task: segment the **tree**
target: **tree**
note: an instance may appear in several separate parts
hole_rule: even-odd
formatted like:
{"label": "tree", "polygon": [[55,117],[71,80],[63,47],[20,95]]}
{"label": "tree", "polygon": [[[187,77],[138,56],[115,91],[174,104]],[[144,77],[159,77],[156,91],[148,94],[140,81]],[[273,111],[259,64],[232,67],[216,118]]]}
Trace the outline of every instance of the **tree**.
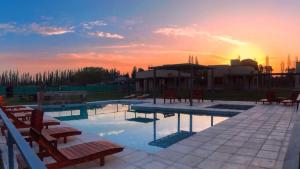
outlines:
{"label": "tree", "polygon": [[70,85],[85,84],[89,84],[113,81],[120,76],[120,72],[115,69],[107,69],[100,67],[85,67],[85,68],[74,70],[57,70],[50,72],[40,72],[35,74],[25,73],[20,74],[18,71],[5,71],[0,74],[0,85],[37,85],[41,86],[48,85],[48,86],[53,85]]}
{"label": "tree", "polygon": [[196,55],[195,60],[195,64],[197,64],[198,66],[199,62],[198,64],[198,59]]}
{"label": "tree", "polygon": [[142,68],[138,68],[137,72],[143,72],[145,70]]}
{"label": "tree", "polygon": [[137,68],[138,67],[134,66],[132,72],[131,73],[131,77],[132,79],[136,79]]}

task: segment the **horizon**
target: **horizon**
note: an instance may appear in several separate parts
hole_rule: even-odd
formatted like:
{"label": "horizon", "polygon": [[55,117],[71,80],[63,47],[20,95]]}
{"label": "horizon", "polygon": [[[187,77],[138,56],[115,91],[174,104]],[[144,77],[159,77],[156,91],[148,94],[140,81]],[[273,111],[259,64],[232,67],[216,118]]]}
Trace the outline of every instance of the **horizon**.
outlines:
{"label": "horizon", "polygon": [[239,56],[243,59],[255,59],[259,64],[266,65],[265,57],[269,55],[269,61],[275,72],[280,72],[281,62],[285,62],[285,67],[294,67],[295,62],[300,54],[297,43],[300,32],[300,12],[297,8],[300,2],[295,0],[281,1],[266,0],[262,2],[258,0],[244,2],[231,0],[217,1],[205,0],[201,1],[193,0],[186,2],[179,0],[169,0],[162,2],[158,0],[148,1],[138,1],[130,0],[123,4],[115,0],[111,1],[85,1],[75,0],[71,3],[58,1],[26,2],[17,0],[1,2],[0,11],[0,50],[1,70],[15,70],[33,73],[55,70],[74,69],[85,67],[92,67],[115,68],[123,73],[130,73],[134,65],[146,69],[152,65],[158,65],[180,63],[186,63],[189,55],[197,56],[199,64],[206,65],[229,64],[231,59],[235,59]]}

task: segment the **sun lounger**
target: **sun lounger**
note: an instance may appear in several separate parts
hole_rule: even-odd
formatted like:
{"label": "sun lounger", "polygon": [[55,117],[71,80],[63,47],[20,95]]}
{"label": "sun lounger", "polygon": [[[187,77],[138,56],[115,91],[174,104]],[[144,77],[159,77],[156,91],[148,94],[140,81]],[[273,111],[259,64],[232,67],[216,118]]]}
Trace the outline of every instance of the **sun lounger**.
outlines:
{"label": "sun lounger", "polygon": [[[19,119],[13,114],[9,112],[3,111],[8,117],[10,119],[11,119],[16,128],[29,128],[31,125],[31,121],[27,120],[28,121],[23,121]],[[45,118],[43,121],[43,126],[47,128],[49,128],[49,126],[59,125],[60,123],[59,121],[53,118],[49,117],[50,118]],[[1,125],[1,132],[3,136],[5,133],[6,127],[4,124],[2,127]]]}
{"label": "sun lounger", "polygon": [[166,99],[169,99],[170,101],[170,105],[172,103],[172,99],[174,103],[176,99],[176,92],[172,90],[165,90],[163,94],[164,104],[166,103]]}
{"label": "sun lounger", "polygon": [[15,109],[26,108],[26,106],[20,105],[14,105],[12,106],[1,106],[2,110],[3,108],[6,109]]}
{"label": "sun lounger", "polygon": [[[105,158],[106,156],[121,152],[124,148],[122,146],[106,141],[96,141],[90,142],[74,145],[64,148],[57,148],[57,147],[54,141],[49,142],[48,139],[50,138],[45,138],[45,135],[41,134],[37,129],[31,128],[30,133],[34,141],[39,144],[40,150],[38,154],[42,160],[44,156],[45,157],[50,156],[56,161],[49,164],[45,164],[48,169],[57,169],[78,164],[95,160],[100,158],[100,166],[103,166],[105,163]],[[22,157],[18,154],[17,159],[19,165],[19,169],[27,168],[25,163]]]}
{"label": "sun lounger", "polygon": [[1,106],[1,107],[3,111],[11,113],[19,119],[24,121],[29,120],[30,120],[32,110],[33,110],[32,108],[20,105],[16,105],[18,106]]}
{"label": "sun lounger", "polygon": [[0,96],[0,106],[4,106],[5,104],[3,97],[4,96]]}
{"label": "sun lounger", "polygon": [[124,99],[128,99],[135,98],[137,96],[134,94],[130,94],[132,95],[124,96]]}
{"label": "sun lounger", "polygon": [[266,94],[266,98],[262,99],[261,99],[258,101],[256,102],[262,102],[263,104],[267,103],[272,104],[273,102],[276,103],[280,103],[282,99],[283,98],[276,97],[276,95],[274,91],[267,91]]}
{"label": "sun lounger", "polygon": [[150,96],[150,94],[144,94],[136,97],[138,98],[136,99],[144,99]]}
{"label": "sun lounger", "polygon": [[197,89],[193,91],[193,96],[192,94],[193,98],[193,99],[197,99],[199,104],[200,100],[203,102],[204,102],[204,94],[203,90],[199,89]]}
{"label": "sun lounger", "polygon": [[[68,142],[67,141],[67,137],[78,135],[82,134],[81,133],[81,131],[71,127],[52,127],[47,129],[43,128],[43,115],[44,113],[40,110],[37,109],[33,111],[33,114],[31,120],[31,127],[37,130],[43,134],[44,135],[48,135],[53,137],[57,139],[62,138],[64,139],[64,143]],[[22,135],[29,135],[29,130],[25,131],[21,131]],[[30,138],[29,139],[31,142]]]}
{"label": "sun lounger", "polygon": [[288,105],[292,106],[297,103],[297,100],[299,93],[298,91],[293,91],[295,92],[292,92],[290,96],[288,98],[284,99],[279,103],[281,103],[286,106],[290,106]]}

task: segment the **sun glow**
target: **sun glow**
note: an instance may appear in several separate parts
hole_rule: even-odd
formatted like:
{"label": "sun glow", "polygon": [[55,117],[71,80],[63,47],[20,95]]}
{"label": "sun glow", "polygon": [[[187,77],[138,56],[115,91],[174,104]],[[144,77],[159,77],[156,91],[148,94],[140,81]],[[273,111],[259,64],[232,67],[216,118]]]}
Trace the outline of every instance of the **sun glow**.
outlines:
{"label": "sun glow", "polygon": [[259,64],[264,64],[266,55],[264,51],[258,47],[252,44],[247,44],[249,45],[242,45],[234,49],[229,55],[232,58],[237,58],[239,55],[241,58],[242,59],[247,59],[247,58],[256,60],[258,63]]}

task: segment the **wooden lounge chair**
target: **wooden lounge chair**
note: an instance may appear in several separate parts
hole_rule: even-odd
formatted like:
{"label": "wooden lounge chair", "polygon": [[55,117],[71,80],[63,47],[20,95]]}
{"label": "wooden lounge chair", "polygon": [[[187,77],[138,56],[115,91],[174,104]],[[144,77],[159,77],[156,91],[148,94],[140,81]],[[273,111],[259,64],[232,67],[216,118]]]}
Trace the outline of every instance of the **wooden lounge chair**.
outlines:
{"label": "wooden lounge chair", "polygon": [[[11,119],[16,128],[30,128],[31,124],[31,121],[23,121],[19,119],[13,114],[9,112],[3,111],[8,117],[10,119]],[[49,128],[49,126],[59,125],[60,123],[59,121],[52,118],[45,118],[43,121],[43,126],[47,128]],[[3,136],[5,133],[6,127],[4,124],[2,127],[1,125],[1,132]]]}
{"label": "wooden lounge chair", "polygon": [[281,98],[276,97],[276,95],[274,91],[267,91],[266,94],[266,98],[260,100],[255,103],[260,102],[264,103],[263,104],[267,103],[272,104],[273,102],[276,103],[280,103],[281,99]]}
{"label": "wooden lounge chair", "polygon": [[30,120],[31,114],[33,110],[32,108],[23,106],[1,106],[2,110],[9,113],[14,114],[14,116],[21,120],[26,121],[26,120]]}
{"label": "wooden lounge chair", "polygon": [[26,106],[20,105],[14,105],[12,106],[1,106],[2,109],[11,109],[12,110],[17,109],[28,108]]}
{"label": "wooden lounge chair", "polygon": [[172,103],[172,99],[174,103],[176,99],[176,92],[172,90],[168,89],[166,90],[165,90],[163,94],[164,104],[166,103],[166,99],[169,99],[170,101],[170,105]]}
{"label": "wooden lounge chair", "polygon": [[[40,149],[38,154],[41,159],[50,156],[56,161],[45,166],[49,169],[57,169],[78,164],[95,160],[100,158],[100,166],[103,166],[105,163],[105,157],[123,151],[124,147],[107,141],[96,141],[79,144],[64,148],[57,148],[57,144],[54,140],[48,141],[50,136],[42,134],[37,130],[33,128],[30,128],[30,134],[34,141],[38,143]],[[19,154],[17,160],[19,165],[19,169],[27,168],[26,164],[23,159]]]}
{"label": "wooden lounge chair", "polygon": [[[33,114],[31,120],[31,127],[39,131],[40,132],[44,135],[48,135],[53,137],[56,139],[62,138],[64,139],[64,143],[67,143],[67,138],[71,136],[80,135],[81,135],[81,131],[71,127],[53,127],[46,129],[43,126],[43,116],[44,112],[40,110],[36,109],[33,112]],[[29,136],[29,130],[25,131],[24,130],[20,133],[24,136]],[[32,140],[30,137],[26,139],[30,140],[29,141],[31,145],[32,144]]]}
{"label": "wooden lounge chair", "polygon": [[131,99],[136,97],[136,95],[134,94],[130,94],[132,95],[124,96],[124,99]]}
{"label": "wooden lounge chair", "polygon": [[203,90],[199,89],[197,89],[193,91],[193,96],[192,94],[193,98],[193,99],[197,99],[199,104],[200,100],[203,102],[204,102],[204,94]]}
{"label": "wooden lounge chair", "polygon": [[144,94],[136,97],[138,98],[136,99],[144,99],[150,96],[150,94]]}
{"label": "wooden lounge chair", "polygon": [[289,97],[285,99],[284,99],[279,103],[281,103],[286,106],[290,106],[288,105],[292,106],[297,103],[297,98],[299,94],[299,92],[297,91],[293,91]]}
{"label": "wooden lounge chair", "polygon": [[4,106],[5,104],[3,97],[4,96],[0,96],[0,106]]}

